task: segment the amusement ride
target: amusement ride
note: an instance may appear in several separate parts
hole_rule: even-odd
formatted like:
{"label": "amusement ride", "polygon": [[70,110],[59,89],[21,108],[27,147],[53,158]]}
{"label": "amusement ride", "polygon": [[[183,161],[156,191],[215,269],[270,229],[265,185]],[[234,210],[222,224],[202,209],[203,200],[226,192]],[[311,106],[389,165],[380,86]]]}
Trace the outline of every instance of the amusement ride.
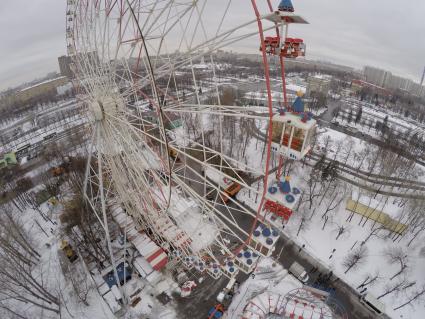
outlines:
{"label": "amusement ride", "polygon": [[[230,1],[182,0],[67,0],[66,31],[67,48],[75,75],[74,82],[91,125],[89,129],[90,143],[83,191],[85,198],[103,227],[114,269],[118,256],[111,246],[111,215],[118,223],[127,242],[148,242],[158,248],[148,259],[156,269],[180,265],[217,278],[224,276],[232,278],[239,272],[250,273],[261,256],[270,256],[279,237],[279,229],[290,219],[302,191],[291,185],[289,176],[282,176],[285,159],[301,160],[310,150],[317,123],[305,108],[301,93],[290,103],[286,93],[285,60],[306,56],[306,46],[302,39],[288,37],[289,25],[308,23],[296,13],[290,0],[282,0],[276,9],[271,0],[244,1],[244,9],[252,11],[252,18],[238,22],[241,4]],[[260,48],[266,91],[266,106],[239,105],[237,99],[229,106],[223,97],[223,84],[219,75],[227,66],[214,61],[223,51],[233,47],[236,51],[253,42]],[[243,140],[242,131],[246,126],[263,131],[263,160],[250,160],[231,142]],[[272,81],[270,73],[272,67],[279,71],[283,101],[276,103],[272,97]],[[235,196],[241,189],[248,190],[252,198],[257,198],[257,210],[243,205]],[[272,167],[272,155],[279,159],[277,167]],[[229,124],[234,127],[234,133],[229,134]]]}

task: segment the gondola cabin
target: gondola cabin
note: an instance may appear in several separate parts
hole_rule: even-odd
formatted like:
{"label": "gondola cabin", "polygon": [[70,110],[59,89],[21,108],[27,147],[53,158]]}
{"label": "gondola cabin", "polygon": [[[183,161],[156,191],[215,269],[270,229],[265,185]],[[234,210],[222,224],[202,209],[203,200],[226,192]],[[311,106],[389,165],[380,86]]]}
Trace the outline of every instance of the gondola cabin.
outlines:
{"label": "gondola cabin", "polygon": [[296,58],[298,57],[305,56],[306,51],[306,47],[302,39],[296,38],[286,38],[285,43],[281,50],[280,55],[286,58]]}
{"label": "gondola cabin", "polygon": [[[280,37],[266,37],[264,41],[266,54],[275,55],[279,54],[283,57],[288,58],[295,58],[305,56],[306,51],[306,47],[302,39],[296,38],[286,38],[284,45],[281,48],[280,41]],[[262,51],[262,47],[260,47],[260,51]]]}
{"label": "gondola cabin", "polygon": [[304,113],[284,112],[284,113],[274,115],[272,122],[272,151],[280,154],[290,159],[296,160],[300,160],[310,151],[313,137],[314,137],[316,129],[316,121]]}
{"label": "gondola cabin", "polygon": [[[266,37],[264,41],[265,46],[265,50],[267,54],[270,54],[275,55],[278,51],[280,47],[280,38],[278,37]],[[262,51],[262,47],[260,47],[260,51]]]}

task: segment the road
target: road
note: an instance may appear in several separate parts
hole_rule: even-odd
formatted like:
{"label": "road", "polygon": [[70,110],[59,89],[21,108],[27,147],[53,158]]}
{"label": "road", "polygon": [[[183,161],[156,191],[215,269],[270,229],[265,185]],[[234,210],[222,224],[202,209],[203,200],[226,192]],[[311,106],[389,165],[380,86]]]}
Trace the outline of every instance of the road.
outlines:
{"label": "road", "polygon": [[[206,275],[206,281],[202,283],[193,296],[188,298],[176,298],[178,311],[182,318],[190,312],[192,319],[203,319],[208,309],[214,305],[216,296],[228,281],[222,278],[217,281],[213,280]],[[324,274],[328,274],[330,270],[325,267],[312,257],[286,235],[284,229],[280,229],[281,236],[276,245],[273,255],[286,269],[295,261],[304,266],[307,271],[311,270],[313,267],[317,267],[318,271],[310,275],[311,278],[309,283],[312,284],[320,273]],[[347,311],[349,319],[371,319],[375,316],[359,302],[359,294],[345,283],[334,276],[331,277],[328,287],[335,289],[335,298],[342,307]],[[236,209],[236,204],[230,203],[228,207],[230,211],[242,229],[249,232],[254,221],[254,219]],[[203,188],[202,180],[195,174],[187,171],[187,178],[199,181],[199,183],[187,182],[203,197]],[[201,165],[192,161],[188,160],[187,165],[193,168],[197,172],[201,173]],[[219,205],[216,206],[224,215],[229,213],[226,207]],[[244,274],[239,274],[238,280],[241,282],[248,277]],[[255,215],[255,211],[239,202],[238,203],[249,210]]]}
{"label": "road", "polygon": [[[312,257],[299,246],[295,243],[283,232],[281,232],[281,237],[277,245],[273,257],[279,257],[275,255],[280,253],[279,261],[286,269],[295,261],[302,265],[309,272],[313,267],[317,267],[319,269],[314,273],[309,273],[310,279],[308,284],[313,284],[320,274],[323,275],[328,275],[330,270]],[[343,307],[347,313],[349,319],[372,319],[376,316],[363,306],[359,301],[359,294],[347,284],[334,275],[332,275],[328,283],[325,287],[335,289],[333,297],[339,305]]]}
{"label": "road", "polygon": [[[227,277],[223,276],[216,280],[207,275],[203,275],[204,281],[200,283],[194,292],[190,297],[186,298],[175,296],[179,318],[188,318],[189,313],[191,319],[205,319],[209,309],[217,303],[216,298],[219,292],[227,285],[228,281]],[[216,205],[216,208],[225,215],[229,216],[229,210],[237,220],[241,227],[246,230],[251,228],[252,220],[248,219],[245,214],[236,209],[236,204],[228,202],[230,204],[226,207],[222,205]],[[186,183],[200,195],[204,196],[203,180],[191,170],[187,168],[186,173]],[[188,158],[181,158],[182,162],[186,162],[186,166],[201,174],[201,165],[198,163]],[[238,282],[242,282],[247,279],[248,275],[240,272],[237,277]],[[210,183],[214,183],[210,179]]]}

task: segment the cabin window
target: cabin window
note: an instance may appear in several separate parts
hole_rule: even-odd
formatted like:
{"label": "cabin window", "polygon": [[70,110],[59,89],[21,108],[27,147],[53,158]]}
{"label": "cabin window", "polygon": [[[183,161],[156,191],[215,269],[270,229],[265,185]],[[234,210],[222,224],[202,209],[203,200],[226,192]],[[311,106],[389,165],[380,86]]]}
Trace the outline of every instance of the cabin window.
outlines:
{"label": "cabin window", "polygon": [[294,131],[293,138],[292,136],[291,149],[292,149],[296,151],[301,152],[301,151],[305,137],[305,132],[303,129],[299,128],[295,128]]}

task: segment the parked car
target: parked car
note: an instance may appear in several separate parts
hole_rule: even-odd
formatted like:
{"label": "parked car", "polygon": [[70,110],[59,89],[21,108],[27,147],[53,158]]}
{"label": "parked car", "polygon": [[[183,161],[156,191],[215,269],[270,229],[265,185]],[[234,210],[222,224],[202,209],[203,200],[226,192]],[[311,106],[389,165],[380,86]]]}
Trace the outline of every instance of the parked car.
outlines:
{"label": "parked car", "polygon": [[360,302],[367,308],[371,311],[376,314],[377,318],[383,318],[385,313],[385,304],[384,304],[369,293],[360,296]]}
{"label": "parked car", "polygon": [[293,275],[299,280],[303,283],[307,283],[309,279],[309,276],[307,272],[303,266],[296,262],[295,262],[289,267],[288,271]]}
{"label": "parked car", "polygon": [[347,129],[348,132],[355,134],[359,133],[359,130],[355,128],[349,127]]}

